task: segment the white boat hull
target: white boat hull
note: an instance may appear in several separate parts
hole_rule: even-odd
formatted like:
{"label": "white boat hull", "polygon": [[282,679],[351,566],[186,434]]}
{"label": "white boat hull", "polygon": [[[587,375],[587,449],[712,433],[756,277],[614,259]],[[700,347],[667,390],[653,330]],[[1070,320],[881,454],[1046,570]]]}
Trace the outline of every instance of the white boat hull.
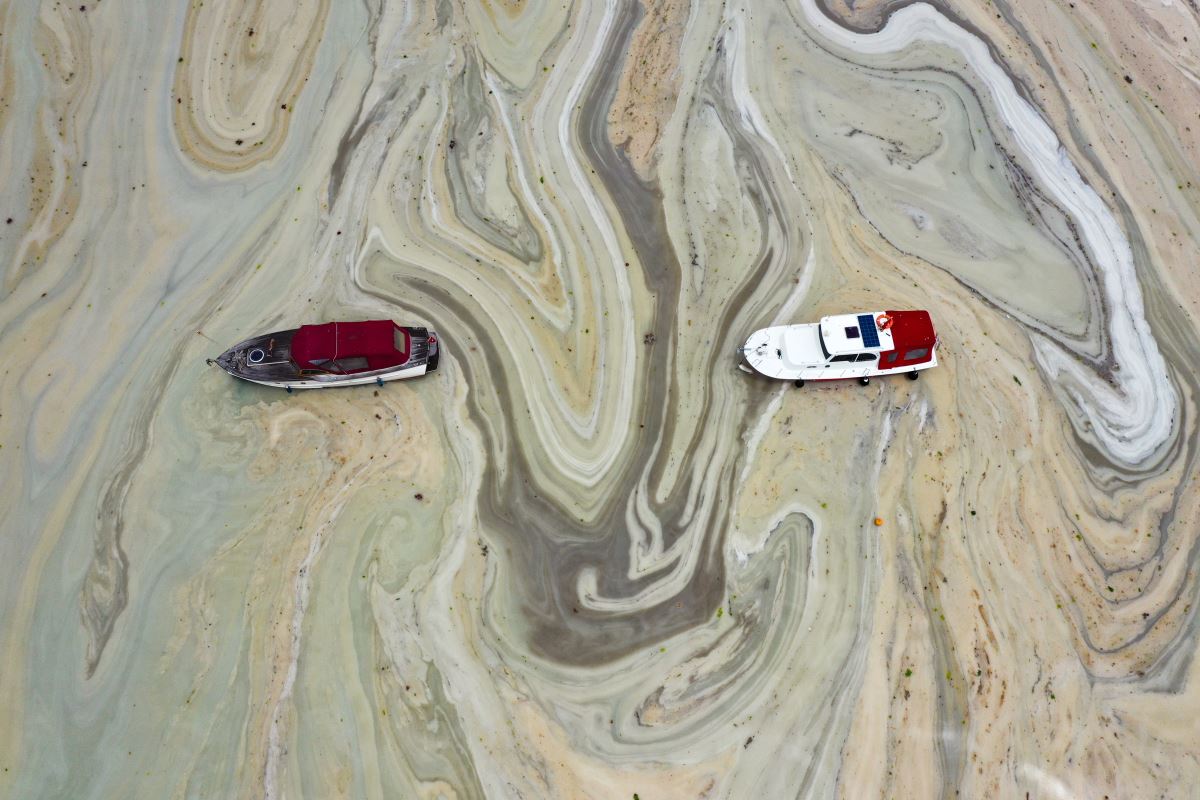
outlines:
{"label": "white boat hull", "polygon": [[423,364],[419,366],[400,369],[392,372],[383,372],[340,379],[336,381],[322,381],[319,376],[310,381],[281,381],[259,380],[240,375],[234,376],[243,380],[261,385],[277,388],[294,389],[318,389],[373,384],[401,380],[423,376],[427,371],[427,366]]}
{"label": "white boat hull", "polygon": [[779,380],[804,381],[825,381],[858,379],[911,373],[937,367],[936,348],[930,348],[929,360],[888,369],[885,365],[886,352],[874,354],[873,361],[852,363],[830,360],[830,355],[820,349],[815,324],[766,327],[754,332],[740,351],[744,361],[743,369]]}

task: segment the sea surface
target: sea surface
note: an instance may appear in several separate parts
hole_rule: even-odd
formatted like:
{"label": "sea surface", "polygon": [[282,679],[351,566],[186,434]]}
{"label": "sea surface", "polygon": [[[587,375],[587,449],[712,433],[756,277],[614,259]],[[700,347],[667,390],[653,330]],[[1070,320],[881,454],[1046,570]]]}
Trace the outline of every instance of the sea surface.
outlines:
{"label": "sea surface", "polygon": [[[1192,0],[996,0],[974,3],[847,0],[589,1],[82,0],[0,5],[0,798],[1109,798],[1194,797],[1200,782],[1200,435],[1200,12]],[[438,372],[406,383],[290,394],[235,380],[204,362],[240,339],[309,322],[375,318],[436,329],[444,349]],[[940,333],[939,366],[920,377],[795,386],[739,372],[736,351],[754,329],[856,310],[928,308]]]}

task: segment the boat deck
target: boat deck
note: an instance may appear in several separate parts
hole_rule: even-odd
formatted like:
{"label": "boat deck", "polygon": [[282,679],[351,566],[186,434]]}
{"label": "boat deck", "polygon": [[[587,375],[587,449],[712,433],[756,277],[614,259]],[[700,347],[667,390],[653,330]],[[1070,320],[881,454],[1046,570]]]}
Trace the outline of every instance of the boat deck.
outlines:
{"label": "boat deck", "polygon": [[[291,360],[291,343],[295,330],[289,330],[268,334],[250,339],[238,344],[216,359],[217,364],[232,374],[254,380],[283,381],[301,378],[295,364]],[[261,361],[254,360],[261,357]]]}

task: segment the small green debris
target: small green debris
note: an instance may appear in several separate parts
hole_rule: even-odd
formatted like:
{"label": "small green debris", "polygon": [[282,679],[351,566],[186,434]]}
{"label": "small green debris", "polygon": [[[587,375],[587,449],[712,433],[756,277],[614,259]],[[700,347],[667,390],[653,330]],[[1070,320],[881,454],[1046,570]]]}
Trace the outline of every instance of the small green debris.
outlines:
{"label": "small green debris", "polygon": [[539,176],[539,183],[544,184],[544,176]]}
{"label": "small green debris", "polygon": [[913,673],[911,668],[907,668],[904,673],[905,677],[911,677]]}
{"label": "small green debris", "polygon": [[718,619],[722,617],[724,611],[723,607],[718,607],[717,611],[716,612],[716,616]]}
{"label": "small green debris", "polygon": [[1013,375],[1013,379],[1016,383],[1018,385],[1023,385],[1017,376]]}
{"label": "small green debris", "polygon": [[1109,592],[1113,592],[1115,591],[1113,587],[1109,586],[1106,587]]}

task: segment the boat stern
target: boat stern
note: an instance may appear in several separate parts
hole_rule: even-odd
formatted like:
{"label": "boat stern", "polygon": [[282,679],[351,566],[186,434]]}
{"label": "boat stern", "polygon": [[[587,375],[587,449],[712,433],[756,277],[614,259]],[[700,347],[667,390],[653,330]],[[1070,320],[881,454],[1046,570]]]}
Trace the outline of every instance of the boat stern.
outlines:
{"label": "boat stern", "polygon": [[428,331],[427,340],[428,351],[426,365],[426,372],[432,372],[437,370],[439,365],[441,345],[440,340],[435,331]]}

